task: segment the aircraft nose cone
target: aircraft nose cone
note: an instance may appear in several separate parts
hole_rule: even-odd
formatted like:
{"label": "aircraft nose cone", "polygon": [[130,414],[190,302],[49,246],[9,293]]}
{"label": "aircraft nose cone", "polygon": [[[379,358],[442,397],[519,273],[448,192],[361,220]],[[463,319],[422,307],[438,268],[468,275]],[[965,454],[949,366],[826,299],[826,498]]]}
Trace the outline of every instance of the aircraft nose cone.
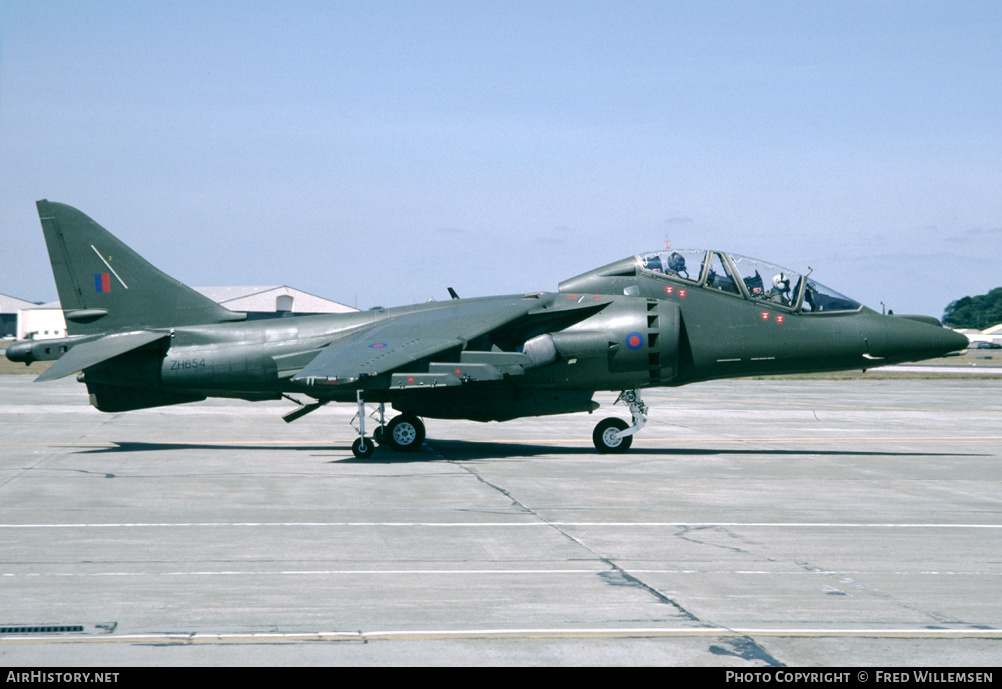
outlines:
{"label": "aircraft nose cone", "polygon": [[966,335],[944,328],[947,333],[947,343],[950,347],[949,352],[958,351],[966,348],[970,345],[970,340]]}
{"label": "aircraft nose cone", "polygon": [[963,349],[968,345],[967,337],[948,328],[932,324],[939,322],[929,318],[912,318],[901,316],[885,316],[880,326],[868,340],[871,355],[884,358],[890,361],[915,361],[943,356],[951,352]]}

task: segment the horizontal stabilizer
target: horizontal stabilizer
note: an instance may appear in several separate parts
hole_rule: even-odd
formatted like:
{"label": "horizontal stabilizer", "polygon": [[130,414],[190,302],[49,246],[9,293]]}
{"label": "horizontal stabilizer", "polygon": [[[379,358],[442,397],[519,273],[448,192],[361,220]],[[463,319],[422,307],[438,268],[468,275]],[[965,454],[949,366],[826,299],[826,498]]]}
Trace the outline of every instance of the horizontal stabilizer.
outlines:
{"label": "horizontal stabilizer", "polygon": [[161,339],[169,337],[169,333],[145,331],[135,331],[110,335],[74,346],[54,364],[37,378],[35,382],[42,382],[61,378]]}

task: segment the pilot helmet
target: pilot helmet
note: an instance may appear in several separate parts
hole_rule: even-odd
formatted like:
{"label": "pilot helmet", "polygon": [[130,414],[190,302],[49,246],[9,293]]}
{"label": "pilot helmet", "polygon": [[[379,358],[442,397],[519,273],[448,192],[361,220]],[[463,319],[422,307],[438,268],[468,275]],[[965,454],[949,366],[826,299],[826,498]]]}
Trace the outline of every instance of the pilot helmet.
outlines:
{"label": "pilot helmet", "polygon": [[682,273],[686,271],[685,259],[677,252],[673,252],[668,259],[668,268],[675,273]]}
{"label": "pilot helmet", "polygon": [[656,254],[649,254],[647,255],[641,256],[642,266],[644,269],[659,273],[662,272],[662,263],[660,257]]}
{"label": "pilot helmet", "polygon": [[773,277],[773,285],[776,290],[780,292],[788,292],[790,288],[790,282],[789,278],[785,276],[783,272]]}

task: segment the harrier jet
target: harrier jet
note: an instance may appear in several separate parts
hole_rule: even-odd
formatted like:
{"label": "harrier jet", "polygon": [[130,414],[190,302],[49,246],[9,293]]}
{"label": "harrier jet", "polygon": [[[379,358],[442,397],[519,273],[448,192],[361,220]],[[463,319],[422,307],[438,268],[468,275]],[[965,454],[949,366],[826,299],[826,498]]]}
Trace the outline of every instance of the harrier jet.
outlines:
{"label": "harrier jet", "polygon": [[[425,439],[424,418],[508,421],[522,417],[595,411],[594,392],[615,390],[631,412],[632,423],[613,417],[598,422],[592,436],[598,452],[625,452],[648,419],[642,389],[741,376],[861,369],[940,356],[965,347],[968,340],[929,317],[881,315],[819,283],[811,275],[719,250],[642,252],[561,282],[556,291],[453,300],[353,313],[249,321],[161,272],[86,215],[70,206],[43,200],[37,204],[69,337],[21,342],[6,349],[12,361],[57,360],[37,381],[54,380],[80,371],[92,405],[103,412],[118,412],[225,397],[254,401],[287,399],[298,406],[283,417],[290,422],[331,402],[357,404],[357,436],[351,449],[357,457],[371,457],[377,443],[401,452],[418,449]],[[366,436],[366,404],[379,405],[374,434]],[[399,413],[386,423],[387,404]]]}

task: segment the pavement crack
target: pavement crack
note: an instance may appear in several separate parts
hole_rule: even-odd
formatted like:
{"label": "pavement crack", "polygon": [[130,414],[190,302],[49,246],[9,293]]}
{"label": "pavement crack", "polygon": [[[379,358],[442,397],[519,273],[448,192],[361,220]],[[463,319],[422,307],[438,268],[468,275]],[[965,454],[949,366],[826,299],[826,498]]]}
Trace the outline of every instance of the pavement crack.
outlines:
{"label": "pavement crack", "polygon": [[678,539],[701,545],[723,549],[732,552],[744,554],[752,554],[751,551],[741,547],[717,543],[713,543],[707,540],[703,540],[692,537],[692,534],[708,531],[717,534],[722,534],[733,539],[745,542],[748,540],[727,528],[719,526],[698,526],[696,527],[681,525],[675,535]]}
{"label": "pavement crack", "polygon": [[450,461],[453,465],[457,466],[470,474],[480,482],[509,499],[514,507],[523,512],[538,517],[541,521],[545,521],[536,513],[518,500],[511,492],[506,489],[487,480],[481,475],[468,466],[467,466]]}
{"label": "pavement crack", "polygon": [[618,576],[621,580],[614,585],[622,585],[626,584],[637,587],[647,592],[659,602],[675,608],[679,615],[686,620],[694,622],[701,622],[699,618],[679,603],[652,586],[633,575],[609,558],[599,553],[564,529],[546,519],[520,501],[508,490],[489,481],[471,468],[464,465],[459,465],[484,484],[508,498],[514,506],[523,512],[531,515],[551,528],[565,538],[592,555],[594,559],[606,565],[610,571],[602,575],[608,581],[612,582],[610,572]]}

